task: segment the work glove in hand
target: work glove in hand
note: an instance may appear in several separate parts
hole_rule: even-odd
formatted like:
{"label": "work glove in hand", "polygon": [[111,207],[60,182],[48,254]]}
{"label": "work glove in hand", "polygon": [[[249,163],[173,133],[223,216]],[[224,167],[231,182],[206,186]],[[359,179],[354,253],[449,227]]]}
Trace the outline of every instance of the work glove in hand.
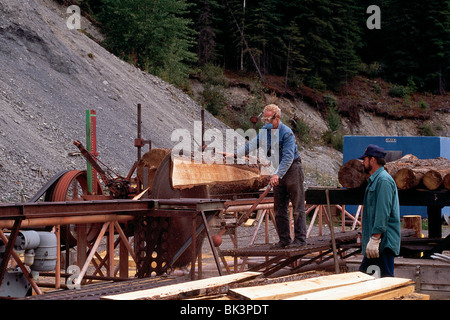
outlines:
{"label": "work glove in hand", "polygon": [[379,256],[379,246],[381,241],[381,237],[380,239],[375,239],[371,237],[370,240],[367,245],[366,250],[366,254],[367,258],[371,258],[371,259],[380,257]]}

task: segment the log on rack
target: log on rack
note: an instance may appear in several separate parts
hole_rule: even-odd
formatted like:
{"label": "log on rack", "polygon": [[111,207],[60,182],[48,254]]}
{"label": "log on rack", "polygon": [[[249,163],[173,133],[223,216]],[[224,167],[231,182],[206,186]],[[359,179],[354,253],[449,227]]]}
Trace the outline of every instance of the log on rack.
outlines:
{"label": "log on rack", "polygon": [[450,163],[447,169],[446,167],[441,168],[431,169],[426,172],[423,178],[423,182],[426,187],[430,190],[435,190],[439,188],[443,183],[444,182],[444,178],[446,175],[450,175]]}
{"label": "log on rack", "polygon": [[364,170],[363,161],[356,159],[352,159],[345,163],[340,169],[338,173],[338,179],[341,185],[346,188],[357,188],[361,187],[366,183],[368,178],[368,174]]}
{"label": "log on rack", "polygon": [[[450,189],[450,160],[444,157],[440,157],[431,159],[418,159],[415,155],[408,154],[401,158],[392,162],[388,162],[385,166],[386,170],[394,179],[399,190],[407,190],[417,188],[425,188],[429,190],[436,190],[442,188]],[[344,188],[356,188],[363,187],[369,175],[364,170],[363,164],[361,160],[353,159],[345,163],[340,169],[338,175],[339,181]]]}
{"label": "log on rack", "polygon": [[450,190],[450,173],[449,173],[447,174],[446,174],[443,180],[443,184],[446,189]]}

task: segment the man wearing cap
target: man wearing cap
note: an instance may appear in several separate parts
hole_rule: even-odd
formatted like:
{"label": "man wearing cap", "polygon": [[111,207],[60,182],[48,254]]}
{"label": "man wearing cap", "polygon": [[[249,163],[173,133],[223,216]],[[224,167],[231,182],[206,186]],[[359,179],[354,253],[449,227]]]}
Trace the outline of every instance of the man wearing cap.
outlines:
{"label": "man wearing cap", "polygon": [[374,271],[373,266],[379,267],[380,277],[394,276],[394,257],[398,255],[400,251],[400,213],[397,187],[393,179],[384,168],[386,162],[385,157],[386,153],[383,148],[376,145],[370,144],[366,149],[364,153],[359,159],[363,160],[365,171],[370,175],[366,189],[363,203],[364,207],[362,222],[362,252],[364,256],[359,271],[370,273]]}

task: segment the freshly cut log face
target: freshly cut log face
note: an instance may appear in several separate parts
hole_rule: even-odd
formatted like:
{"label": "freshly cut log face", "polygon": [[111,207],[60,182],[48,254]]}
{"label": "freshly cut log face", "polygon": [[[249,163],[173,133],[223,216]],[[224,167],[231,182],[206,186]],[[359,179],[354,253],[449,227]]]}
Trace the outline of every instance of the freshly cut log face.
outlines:
{"label": "freshly cut log face", "polygon": [[270,176],[262,170],[262,165],[258,164],[243,164],[209,163],[198,163],[182,157],[172,157],[171,178],[173,189],[183,189],[190,188],[201,185],[207,185],[213,187],[220,185],[226,185],[228,189],[236,188],[240,191],[258,190],[268,184]]}
{"label": "freshly cut log face", "polygon": [[430,159],[419,159],[399,164],[392,163],[385,164],[390,166],[388,172],[393,176],[398,188],[403,190],[410,189],[423,185],[429,190],[436,190],[442,185],[446,174],[450,173],[450,162],[447,158],[441,157]]}
{"label": "freshly cut log face", "polygon": [[398,171],[404,168],[410,168],[414,167],[416,162],[420,159],[415,156],[411,154],[407,154],[401,158],[394,161],[393,161],[386,163],[385,168],[388,173],[393,177],[395,176]]}

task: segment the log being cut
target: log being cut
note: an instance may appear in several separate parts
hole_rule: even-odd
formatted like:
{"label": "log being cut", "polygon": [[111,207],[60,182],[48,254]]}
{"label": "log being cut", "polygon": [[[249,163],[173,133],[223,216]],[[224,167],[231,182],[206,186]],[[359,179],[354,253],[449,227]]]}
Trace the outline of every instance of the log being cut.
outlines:
{"label": "log being cut", "polygon": [[[241,192],[255,192],[269,184],[270,175],[264,173],[265,165],[259,163],[253,164],[215,164],[210,162],[184,161],[173,155],[170,150],[155,148],[144,155],[137,167],[139,178],[143,182],[144,167],[148,170],[149,197],[159,200],[166,199],[208,198],[213,199],[223,199]],[[202,217],[198,215],[194,222],[191,216],[173,214],[169,217],[142,217],[143,221],[138,224],[139,228],[135,235],[135,242],[139,243],[137,257],[138,277],[151,275],[153,270],[157,274],[164,271],[167,267],[171,268],[182,267],[192,262],[192,251],[194,246],[198,254],[206,234],[203,224]],[[195,244],[191,242],[193,222],[198,233]]]}
{"label": "log being cut", "polygon": [[225,161],[217,163],[205,162],[199,162],[183,157],[172,157],[171,174],[172,187],[179,190],[188,189],[199,186],[207,186],[211,194],[223,194],[249,192],[256,191],[267,186],[270,180],[270,173],[268,164],[248,164],[227,164]]}
{"label": "log being cut", "polygon": [[148,173],[147,180],[149,186],[152,186],[158,169],[165,158],[171,158],[169,167],[170,183],[171,188],[178,190],[192,189],[201,187],[208,189],[208,194],[215,195],[234,193],[252,192],[263,188],[268,185],[270,178],[270,166],[268,162],[247,161],[245,164],[227,164],[225,158],[219,164],[212,161],[197,161],[193,158],[180,157],[171,155],[171,149],[161,149],[155,148],[144,154],[137,166],[137,174],[141,182],[144,181],[144,168],[147,168]]}

